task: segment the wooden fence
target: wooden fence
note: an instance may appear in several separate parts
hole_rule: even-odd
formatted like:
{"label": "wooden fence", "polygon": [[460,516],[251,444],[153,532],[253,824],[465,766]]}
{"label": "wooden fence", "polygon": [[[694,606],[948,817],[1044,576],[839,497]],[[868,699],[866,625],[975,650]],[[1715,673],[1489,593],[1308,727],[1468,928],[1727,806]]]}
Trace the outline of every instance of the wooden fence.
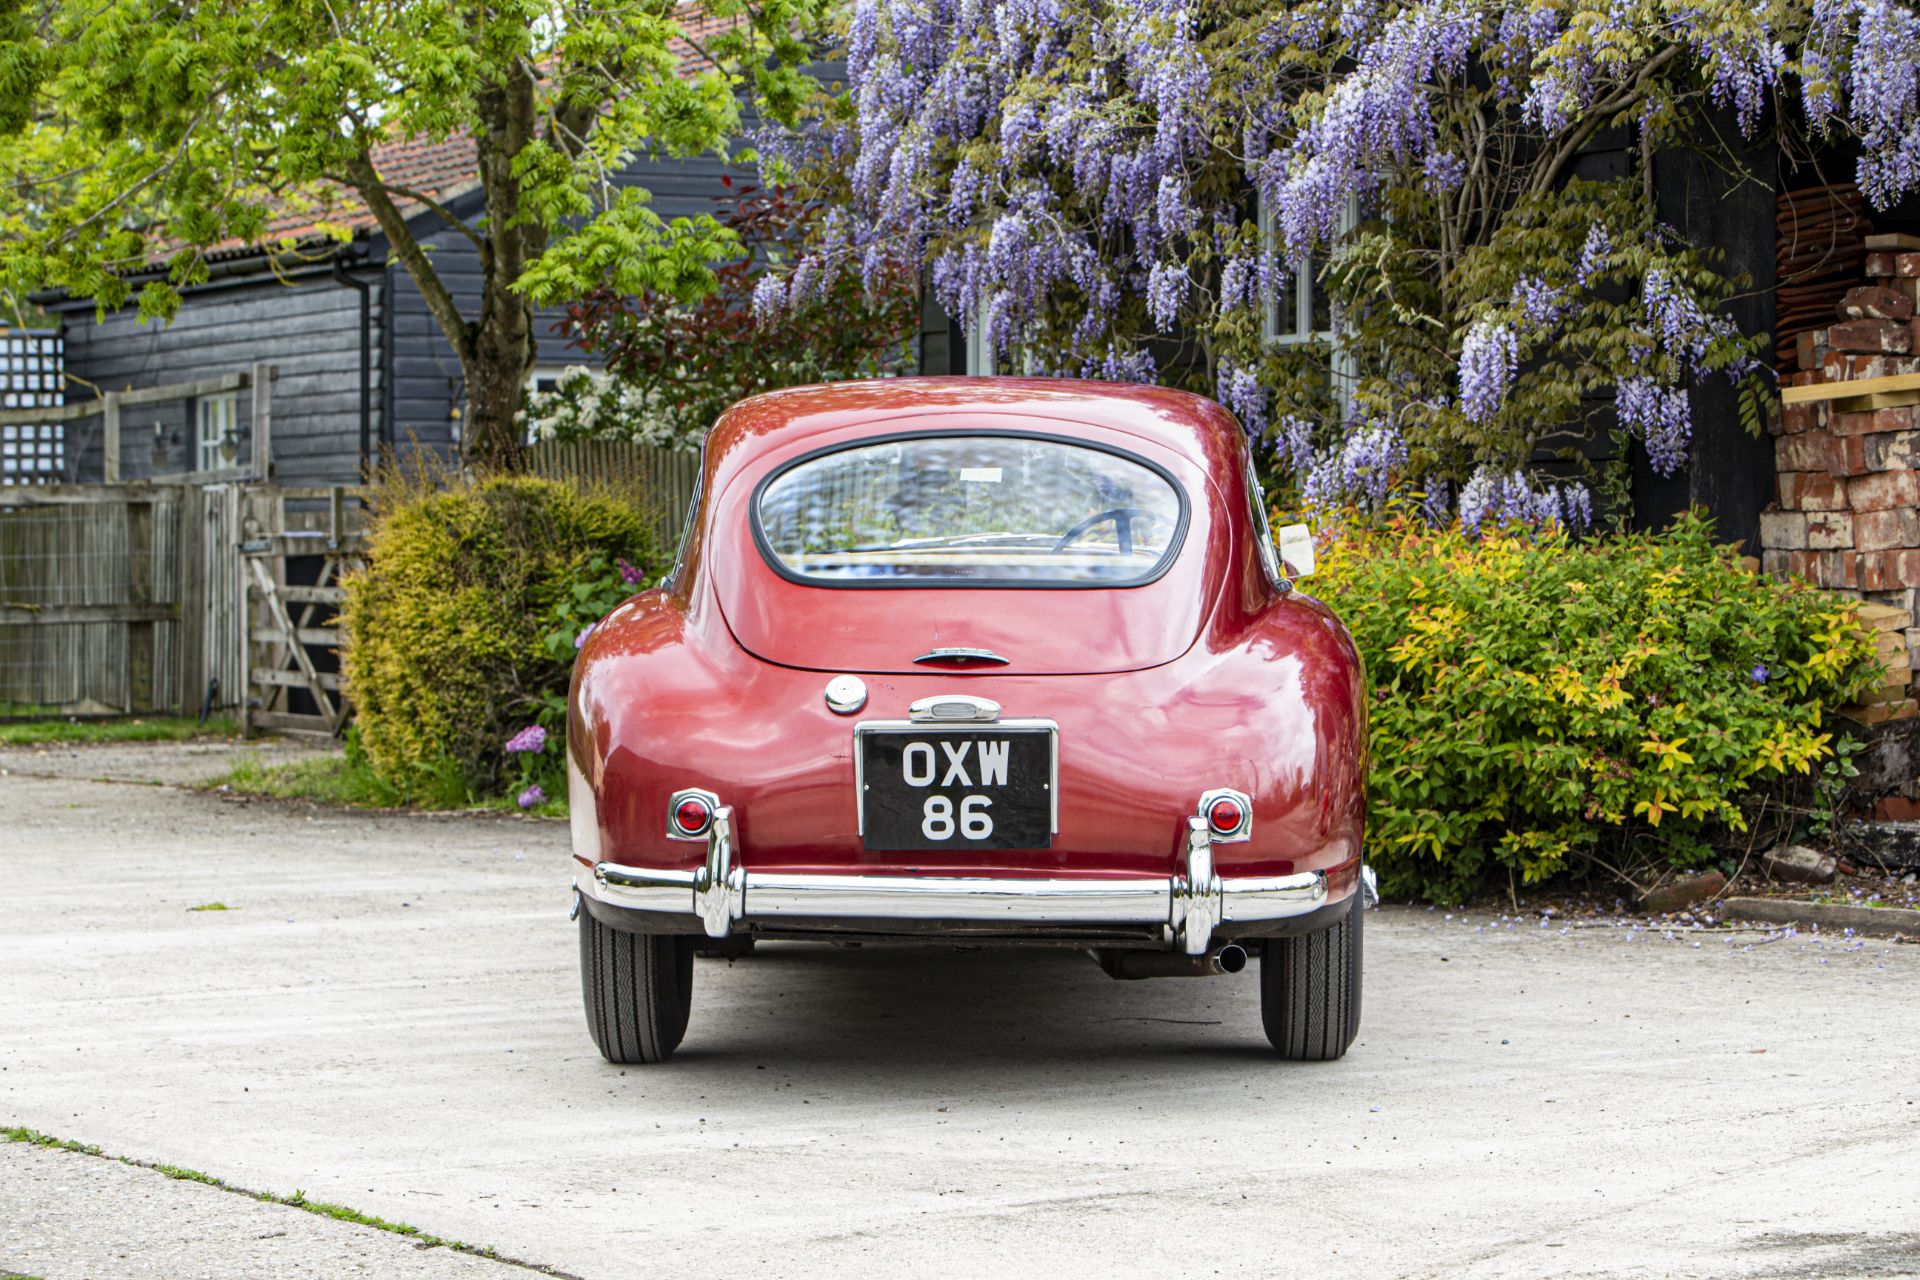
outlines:
{"label": "wooden fence", "polygon": [[676,535],[699,482],[700,454],[691,450],[672,450],[617,441],[540,442],[525,450],[524,466],[533,474],[553,479],[566,479],[638,489],[648,507],[653,511],[662,536],[670,540]]}
{"label": "wooden fence", "polygon": [[168,712],[193,715],[205,707],[241,707],[243,723],[336,732],[343,721],[331,624],[340,596],[337,579],[356,553],[362,515],[356,493],[339,488],[293,489],[267,485],[137,482],[117,485],[0,487],[0,717]]}
{"label": "wooden fence", "polygon": [[175,707],[197,674],[184,668],[180,642],[179,491],[141,486],[24,486],[0,490],[0,714],[97,714]]}
{"label": "wooden fence", "polygon": [[[353,488],[283,488],[238,472],[178,476],[115,484],[0,486],[0,717],[101,715],[239,708],[244,729],[273,728],[338,733],[350,714],[339,675],[335,618],[343,596],[340,580],[363,556],[364,495]],[[670,541],[698,484],[698,454],[606,442],[543,444],[528,451],[527,466],[534,474],[636,490]],[[198,384],[133,392],[85,410],[116,417],[115,405],[238,385],[255,390],[255,450],[270,422],[271,371],[263,368]]]}

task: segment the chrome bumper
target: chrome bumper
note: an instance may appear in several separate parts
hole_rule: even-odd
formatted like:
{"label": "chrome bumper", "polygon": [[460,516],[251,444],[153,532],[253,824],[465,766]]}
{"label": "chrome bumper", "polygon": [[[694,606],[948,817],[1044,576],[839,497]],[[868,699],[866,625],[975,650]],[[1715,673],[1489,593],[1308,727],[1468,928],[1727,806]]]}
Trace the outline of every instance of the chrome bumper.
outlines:
{"label": "chrome bumper", "polygon": [[1204,818],[1189,818],[1183,873],[1163,878],[1091,879],[1032,879],[801,874],[750,870],[734,862],[730,806],[715,810],[705,865],[695,870],[646,869],[601,861],[594,866],[596,898],[628,910],[699,916],[709,937],[725,937],[737,921],[781,918],[998,922],[1027,926],[1053,924],[1162,924],[1169,941],[1191,956],[1204,954],[1221,925],[1281,919],[1310,913],[1327,899],[1326,875],[1319,871],[1272,877],[1219,877],[1213,870],[1212,839]]}

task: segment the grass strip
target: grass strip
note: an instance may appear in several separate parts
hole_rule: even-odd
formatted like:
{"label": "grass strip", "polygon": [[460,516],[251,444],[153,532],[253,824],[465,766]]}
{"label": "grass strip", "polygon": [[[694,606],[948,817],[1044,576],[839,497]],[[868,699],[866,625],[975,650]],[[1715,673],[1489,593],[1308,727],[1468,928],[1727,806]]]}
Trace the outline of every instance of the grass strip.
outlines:
{"label": "grass strip", "polygon": [[0,745],[27,745],[175,741],[204,737],[232,737],[238,734],[238,724],[230,718],[211,718],[203,726],[194,718],[155,716],[128,719],[92,720],[45,719],[0,724]]}
{"label": "grass strip", "polygon": [[[257,755],[243,755],[229,772],[200,785],[204,788],[275,799],[298,800],[355,808],[386,809],[413,808],[437,812],[519,812],[515,799],[509,796],[478,796],[454,774],[423,776],[416,787],[402,789],[374,770],[363,755],[350,751],[347,755],[298,760],[276,765],[264,764]],[[565,796],[548,798],[529,812],[536,817],[566,817]]]}
{"label": "grass strip", "polygon": [[[0,1138],[13,1142],[113,1161],[120,1164],[153,1171],[173,1180],[195,1182],[261,1202],[276,1204],[334,1220],[360,1225],[410,1239],[420,1248],[443,1248],[565,1280],[581,1280],[577,1276],[552,1267],[502,1255],[490,1247],[478,1246],[428,1233],[410,1224],[390,1221],[344,1205],[308,1199],[298,1188],[291,1195],[242,1187],[203,1172],[165,1163],[107,1154],[97,1146],[51,1136],[34,1129],[17,1126],[0,1126]],[[14,1280],[9,1274],[0,1273],[0,1280]]]}

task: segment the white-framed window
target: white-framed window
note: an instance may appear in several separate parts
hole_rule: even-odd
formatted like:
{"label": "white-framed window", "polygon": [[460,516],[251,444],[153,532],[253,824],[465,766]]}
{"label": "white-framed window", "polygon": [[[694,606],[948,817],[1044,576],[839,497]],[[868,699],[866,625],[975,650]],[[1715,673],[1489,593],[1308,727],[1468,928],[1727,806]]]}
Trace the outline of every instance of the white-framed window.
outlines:
{"label": "white-framed window", "polygon": [[982,299],[982,305],[977,307],[967,338],[966,351],[966,375],[971,376],[992,376],[996,371],[988,321],[988,311]]}
{"label": "white-framed window", "polygon": [[[55,406],[62,403],[64,391],[62,340],[56,332],[35,330],[15,331],[0,329],[0,408],[12,410]],[[0,485],[51,483],[64,479],[66,462],[64,423],[14,424],[0,426]]]}
{"label": "white-framed window", "polygon": [[236,449],[238,438],[237,393],[224,393],[200,397],[195,402],[196,426],[196,471],[212,471],[230,467],[237,461],[237,453],[231,463],[223,454],[222,449],[231,439]]}
{"label": "white-framed window", "polygon": [[0,425],[0,485],[56,482],[65,475],[64,430],[62,424]]}
{"label": "white-framed window", "polygon": [[546,393],[556,390],[561,378],[569,366],[538,366],[529,375],[525,386],[529,394]]}
{"label": "white-framed window", "polygon": [[[1320,277],[1323,262],[1309,254],[1294,268],[1288,268],[1283,258],[1276,272],[1275,284],[1263,300],[1263,337],[1270,343],[1282,346],[1323,346],[1328,352],[1332,391],[1342,419],[1346,417],[1357,372],[1350,352],[1341,340],[1345,322]],[[1257,213],[1262,253],[1277,254],[1278,245],[1273,216],[1263,193],[1259,196]],[[1336,235],[1343,237],[1355,229],[1359,222],[1357,201],[1350,197],[1341,212]]]}

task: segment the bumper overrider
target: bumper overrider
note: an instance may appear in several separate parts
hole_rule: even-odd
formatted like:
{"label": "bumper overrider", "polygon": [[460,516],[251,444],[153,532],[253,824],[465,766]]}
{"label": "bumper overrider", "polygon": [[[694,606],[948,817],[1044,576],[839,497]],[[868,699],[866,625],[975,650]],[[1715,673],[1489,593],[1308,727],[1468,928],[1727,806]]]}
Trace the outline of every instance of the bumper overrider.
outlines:
{"label": "bumper overrider", "polygon": [[[1194,957],[1207,953],[1216,934],[1231,927],[1308,915],[1327,903],[1328,882],[1323,870],[1268,877],[1222,877],[1214,871],[1214,834],[1205,816],[1188,817],[1181,872],[1169,877],[1099,878],[996,878],[794,873],[751,869],[740,864],[734,847],[732,806],[715,804],[704,832],[705,864],[692,870],[645,868],[598,860],[592,868],[597,900],[630,911],[699,918],[708,937],[725,938],[742,920],[769,923],[828,920],[1002,923],[1015,927],[1099,925],[1161,925],[1168,943]],[[1361,889],[1369,903],[1375,899],[1371,868],[1361,867]]]}

